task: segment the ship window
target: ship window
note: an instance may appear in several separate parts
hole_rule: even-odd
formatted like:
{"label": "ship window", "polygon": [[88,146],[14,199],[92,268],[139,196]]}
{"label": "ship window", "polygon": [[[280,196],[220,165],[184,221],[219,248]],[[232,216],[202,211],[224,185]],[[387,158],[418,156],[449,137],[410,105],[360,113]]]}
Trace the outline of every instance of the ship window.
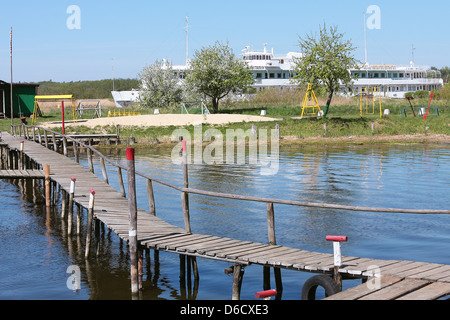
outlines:
{"label": "ship window", "polygon": [[270,73],[270,77],[271,79],[275,78],[275,77],[274,73]]}
{"label": "ship window", "polygon": [[262,78],[262,73],[257,73],[256,76],[257,80],[258,79]]}

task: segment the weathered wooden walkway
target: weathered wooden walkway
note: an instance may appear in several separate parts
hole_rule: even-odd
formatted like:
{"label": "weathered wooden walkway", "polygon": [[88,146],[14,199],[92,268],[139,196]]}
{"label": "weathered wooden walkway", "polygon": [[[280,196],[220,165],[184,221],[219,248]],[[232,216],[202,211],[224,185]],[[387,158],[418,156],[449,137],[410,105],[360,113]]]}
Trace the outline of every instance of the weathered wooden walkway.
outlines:
{"label": "weathered wooden walkway", "polygon": [[18,169],[20,170],[0,170],[0,178],[3,179],[44,179],[45,176],[43,171],[41,170],[22,170]]}
{"label": "weathered wooden walkway", "polygon": [[[176,253],[182,256],[206,258],[234,263],[236,267],[234,271],[235,277],[242,277],[239,267],[255,264],[271,267],[275,270],[286,269],[332,275],[335,270],[333,253],[321,253],[286,247],[280,245],[252,242],[188,232],[184,229],[170,224],[160,218],[141,209],[138,209],[137,239],[140,246],[151,249]],[[446,265],[410,261],[380,260],[366,258],[343,256],[339,273],[344,279],[367,278],[374,276],[374,266],[378,267],[377,272],[383,276],[380,288],[368,292],[366,284],[334,295],[328,298],[356,299],[364,296],[368,298],[373,294],[376,299],[394,299],[400,297],[418,299],[436,299],[450,294],[450,266]],[[55,152],[58,147],[51,148],[42,141],[25,141],[22,152],[37,163],[50,166],[50,178],[59,185],[62,190],[69,193],[71,186],[71,178],[76,178],[76,186],[73,201],[83,207],[88,209],[91,191],[95,189],[95,205],[94,216],[125,241],[129,241],[129,202],[124,196],[124,190],[118,191],[107,183],[108,179],[104,172],[104,182],[88,169],[62,154]],[[2,142],[11,150],[19,150],[23,137],[14,137],[7,133],[2,133]],[[407,282],[416,284],[396,295],[391,294],[391,289]],[[184,192],[209,195],[206,191],[178,188]],[[239,298],[239,288],[233,288],[233,298]],[[448,214],[450,211],[434,210],[435,214]],[[224,194],[223,197],[240,199],[239,196]],[[6,171],[1,171],[1,178],[6,177]],[[275,199],[262,199],[268,202]],[[119,179],[122,179],[119,167]],[[390,280],[388,287],[386,279]],[[282,199],[277,203],[283,203]]]}

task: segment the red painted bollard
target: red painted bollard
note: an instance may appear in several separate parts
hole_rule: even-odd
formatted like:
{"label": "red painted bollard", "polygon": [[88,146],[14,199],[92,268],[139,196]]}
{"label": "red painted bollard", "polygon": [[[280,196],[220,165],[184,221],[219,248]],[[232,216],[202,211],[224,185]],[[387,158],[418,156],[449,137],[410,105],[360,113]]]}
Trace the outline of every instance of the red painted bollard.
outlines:
{"label": "red painted bollard", "polygon": [[342,291],[342,277],[340,273],[339,274],[339,269],[342,265],[341,244],[341,242],[345,242],[348,240],[347,236],[335,236],[329,235],[325,237],[327,241],[333,241],[334,261],[334,271],[333,278],[335,282],[338,286],[340,291],[341,289]]}
{"label": "red painted bollard", "polygon": [[349,238],[346,236],[333,236],[329,235],[325,237],[327,241],[333,241],[334,261],[334,265],[338,267],[342,266],[342,259],[340,243],[342,242],[346,242]]}
{"label": "red painted bollard", "polygon": [[255,293],[255,298],[260,299],[270,300],[271,297],[277,295],[277,290],[273,289],[269,289],[271,290],[260,291]]}

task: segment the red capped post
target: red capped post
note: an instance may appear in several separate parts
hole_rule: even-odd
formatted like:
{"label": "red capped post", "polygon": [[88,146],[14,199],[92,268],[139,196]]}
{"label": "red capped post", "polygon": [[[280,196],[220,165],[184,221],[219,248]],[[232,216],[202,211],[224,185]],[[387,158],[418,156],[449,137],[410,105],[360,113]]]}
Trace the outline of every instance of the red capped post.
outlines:
{"label": "red capped post", "polygon": [[136,192],[135,169],[135,165],[134,148],[126,148],[127,165],[128,187],[128,197],[129,219],[129,241],[130,263],[130,267],[131,289],[133,295],[138,294],[139,290],[138,260],[137,225],[137,209]]}
{"label": "red capped post", "polygon": [[327,241],[333,241],[334,261],[334,273],[333,278],[341,290],[342,290],[342,277],[340,273],[339,274],[339,269],[342,265],[341,244],[341,242],[345,242],[349,240],[347,236],[343,236],[327,235],[326,238]]}
{"label": "red capped post", "polygon": [[273,289],[269,289],[271,290],[260,291],[255,293],[255,298],[259,299],[263,299],[268,300],[273,296],[276,296],[277,294],[277,290]]}
{"label": "red capped post", "polygon": [[126,156],[127,160],[131,160],[135,161],[134,160],[135,149],[133,148],[127,148],[126,151]]}
{"label": "red capped post", "polygon": [[344,242],[348,241],[348,237],[346,236],[337,236],[327,235],[326,238],[327,241],[333,241]]}

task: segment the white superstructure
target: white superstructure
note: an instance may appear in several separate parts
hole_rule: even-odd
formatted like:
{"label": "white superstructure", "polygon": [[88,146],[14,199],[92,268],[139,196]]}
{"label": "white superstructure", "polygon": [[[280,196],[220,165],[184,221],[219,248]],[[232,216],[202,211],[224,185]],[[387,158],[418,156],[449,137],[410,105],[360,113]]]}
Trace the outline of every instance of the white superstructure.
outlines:
{"label": "white superstructure", "polygon": [[241,55],[244,62],[246,62],[252,71],[255,80],[253,86],[257,90],[261,90],[265,88],[276,87],[281,89],[293,87],[297,86],[292,80],[295,64],[295,59],[301,58],[303,54],[296,52],[289,52],[288,54],[276,56],[274,53],[273,48],[270,52],[266,51],[268,46],[264,45],[264,51],[259,51],[251,50],[249,46],[246,47]]}
{"label": "white superstructure", "polygon": [[444,83],[439,70],[433,70],[427,66],[416,66],[411,62],[409,67],[390,65],[365,65],[350,70],[353,80],[353,90],[356,94],[363,87],[379,87],[382,97],[400,98],[404,98],[407,92],[426,91],[438,90],[443,87]]}
{"label": "white superstructure", "polygon": [[[350,69],[349,71],[352,77],[353,93],[356,94],[360,91],[362,87],[378,87],[382,96],[396,98],[404,98],[407,92],[439,90],[444,84],[439,71],[433,70],[427,66],[415,66],[412,61],[408,67],[389,65],[371,65],[367,64]],[[265,44],[263,51],[256,51],[252,50],[247,46],[241,55],[243,60],[248,64],[252,71],[254,76],[254,82],[253,86],[257,91],[266,88],[284,88],[295,87],[296,83],[291,79],[294,75],[295,63],[295,59],[301,59],[303,53],[295,52],[290,52],[285,55],[275,56],[272,49],[269,53]]]}

